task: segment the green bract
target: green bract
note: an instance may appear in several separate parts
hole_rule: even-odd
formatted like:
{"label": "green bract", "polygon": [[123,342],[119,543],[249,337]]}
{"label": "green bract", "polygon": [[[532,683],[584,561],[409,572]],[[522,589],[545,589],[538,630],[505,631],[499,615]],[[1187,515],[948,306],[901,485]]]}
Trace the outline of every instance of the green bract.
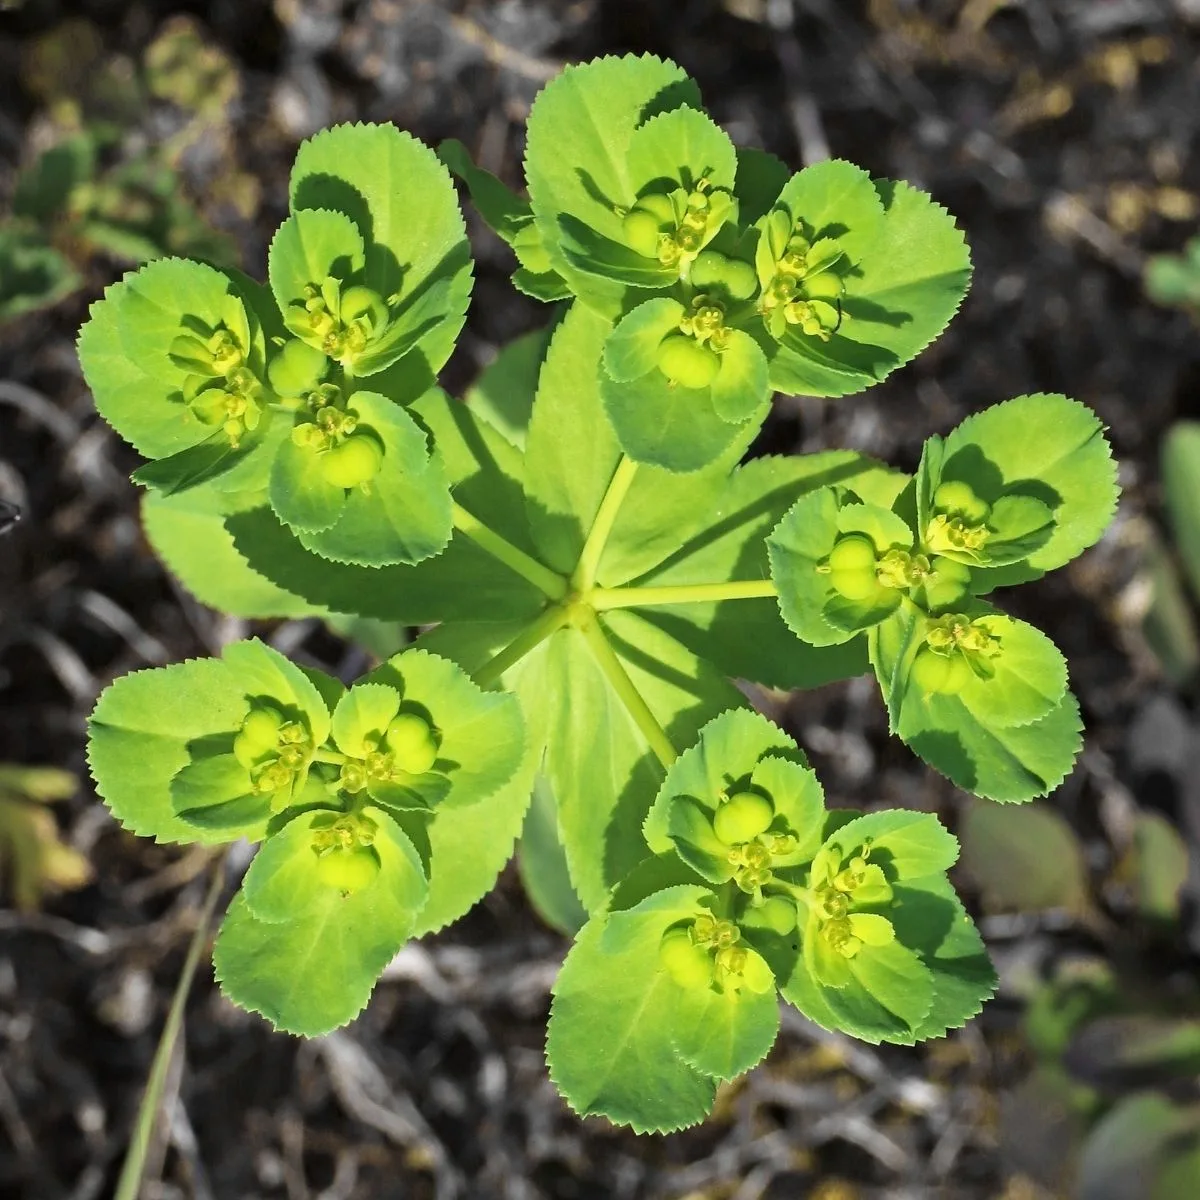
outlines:
{"label": "green bract", "polygon": [[948,436],[928,440],[915,481],[888,509],[855,496],[852,486],[828,486],[799,499],[767,539],[782,615],[799,638],[813,645],[834,645],[867,634],[870,656],[887,704],[892,730],[956,783],[991,799],[1019,802],[1047,792],[1066,776],[1078,751],[1080,727],[1063,657],[1045,635],[977,600],[997,586],[1031,578],[1066,562],[1099,537],[1117,501],[1115,470],[1097,418],[1082,406],[1060,395],[1022,397],[972,416]]}
{"label": "green bract", "polygon": [[216,492],[226,512],[259,497],[318,554],[335,561],[372,567],[422,561],[445,548],[451,526],[448,484],[424,432],[403,407],[428,389],[453,348],[470,292],[471,272],[464,227],[448,174],[430,150],[390,126],[345,126],[322,133],[301,147],[291,179],[291,215],[276,234],[269,257],[270,289],[201,264],[177,260],[155,261],[108,290],[80,334],[80,356],[101,413],[151,461],[136,473],[135,480],[169,496],[203,487]]}
{"label": "green bract", "polygon": [[831,812],[804,754],[731,681],[804,689],[875,670],[894,733],[964,789],[1016,802],[1056,787],[1078,753],[1080,724],[1063,657],[1045,636],[982,598],[1066,563],[1102,535],[1116,504],[1115,469],[1095,415],[1061,396],[1031,395],[983,411],[927,444],[915,478],[849,451],[743,460],[779,389],[835,397],[872,385],[935,338],[963,298],[970,264],[955,224],[927,195],[835,160],[792,174],[769,154],[734,148],[675,64],[626,56],[568,68],[536,100],[528,126],[525,200],[448,142],[439,151],[520,263],[513,283],[538,299],[569,301],[548,328],[506,348],[460,403],[436,386],[464,319],[472,269],[450,175],[432,152],[390,126],[338,126],[302,145],[291,179],[290,212],[271,244],[266,284],[182,259],[152,262],[107,291],[80,334],[80,356],[101,413],[145,456],[143,520],[150,543],[198,600],[245,618],[317,617],[390,653],[421,626],[420,640],[347,685],[292,663],[259,640],[229,645],[219,657],[130,674],[103,692],[91,721],[89,755],[98,790],[127,829],[168,842],[261,842],[216,942],[215,970],[227,995],[285,1030],[317,1036],[353,1018],[399,946],[458,918],[492,886],[515,847],[534,906],[575,940],[556,985],[547,1047],[551,1074],[573,1108],[645,1130],[671,1130],[703,1119],[721,1082],[754,1066],[776,1038],[781,997],[824,1026],[873,1041],[912,1042],[962,1025],[995,983],[979,937],[945,877],[958,845],[932,815]]}

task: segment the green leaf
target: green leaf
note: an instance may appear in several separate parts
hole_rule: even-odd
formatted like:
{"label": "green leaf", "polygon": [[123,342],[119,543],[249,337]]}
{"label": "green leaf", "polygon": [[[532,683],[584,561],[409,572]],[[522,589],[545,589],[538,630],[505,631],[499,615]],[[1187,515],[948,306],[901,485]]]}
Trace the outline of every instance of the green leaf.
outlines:
{"label": "green leaf", "polygon": [[677,300],[667,297],[655,297],[640,304],[620,320],[605,342],[603,358],[604,369],[610,379],[619,383],[631,383],[657,368],[659,346],[665,336],[673,332],[678,332],[679,322],[686,310]]}
{"label": "green leaf", "polygon": [[[793,755],[802,763],[803,757],[790,737],[765,717],[747,709],[735,709],[722,713],[703,726],[695,743],[684,750],[668,770],[644,824],[645,838],[653,853],[664,854],[676,848],[670,832],[672,806],[677,799],[687,797],[697,801],[710,813],[716,810],[720,796],[740,781],[747,780],[761,760],[773,752]],[[800,821],[797,831],[807,832],[803,813],[797,813]],[[818,810],[823,808],[819,784],[815,793]],[[819,835],[820,821],[815,825]]]}
{"label": "green leaf", "polygon": [[529,202],[518,196],[493,174],[475,165],[465,145],[457,139],[448,139],[441,142],[437,149],[437,155],[453,174],[466,184],[473,204],[489,228],[511,246],[515,238],[533,219]]}
{"label": "green leaf", "polygon": [[641,122],[630,137],[626,167],[635,198],[653,190],[660,190],[664,180],[692,189],[704,178],[712,189],[733,190],[737,168],[736,150],[729,138],[709,116],[697,106],[682,106],[658,113]]}
{"label": "green leaf", "polygon": [[[383,684],[399,693],[405,710],[427,713],[440,738],[434,771],[444,774],[450,781],[449,791],[436,801],[440,807],[473,805],[493,794],[512,779],[521,762],[527,741],[521,709],[513,694],[481,690],[459,666],[449,660],[414,647],[394,656],[366,676],[363,684]],[[375,690],[370,719],[375,720],[384,709],[373,707],[383,699]],[[417,776],[408,786],[420,792],[427,776]]]}
{"label": "green leaf", "polygon": [[1081,725],[1077,703],[1069,690],[1045,716],[1023,726],[994,726],[976,717],[959,696],[927,692],[909,685],[909,672],[914,654],[923,641],[926,618],[907,600],[894,615],[868,633],[871,657],[889,713],[890,728],[921,757],[958,786],[986,798],[1004,802],[1022,802],[1047,793],[1059,785],[1071,770],[1081,745]]}
{"label": "green leaf", "polygon": [[[859,268],[846,277],[841,326],[827,344],[792,332],[772,365],[772,384],[781,390],[839,397],[871,385],[917,355],[944,329],[966,293],[971,273],[969,254],[962,235],[944,209],[924,193],[904,183],[882,180],[873,182],[884,214],[871,230],[873,239],[858,239],[857,229],[837,238],[843,244],[853,237],[847,256]],[[870,227],[866,197],[856,189],[855,208],[864,215],[856,228],[865,231]],[[829,207],[827,220],[838,221],[836,208]]]}
{"label": "green leaf", "polygon": [[366,484],[345,490],[345,499],[337,520],[326,528],[299,532],[300,542],[307,548],[328,559],[352,565],[374,567],[398,564],[416,564],[443,551],[451,535],[451,507],[449,487],[441,459],[430,455],[425,434],[405,409],[378,393],[357,390],[348,400],[348,410],[357,414],[359,423],[355,436],[373,436],[384,449],[380,472]]}
{"label": "green leaf", "polygon": [[757,993],[747,988],[718,990],[709,988],[683,989],[675,1012],[672,1043],[683,1061],[704,1075],[720,1080],[732,1079],[756,1066],[771,1049],[777,1036],[780,1022],[778,997],[773,986],[769,992]]}
{"label": "green leaf", "polygon": [[473,204],[485,222],[515,253],[521,265],[512,282],[520,289],[542,300],[558,299],[572,294],[564,280],[551,267],[550,257],[537,230],[529,202],[516,195],[493,174],[476,166],[465,146],[454,138],[439,144],[438,155],[454,174],[466,184]]}
{"label": "green leaf", "polygon": [[142,496],[141,512],[143,529],[154,551],[193,596],[207,606],[233,616],[264,619],[321,615],[328,610],[280,587],[252,569],[236,548],[225,525],[220,494],[201,488],[170,497],[151,491]]}
{"label": "green leaf", "polygon": [[[551,567],[566,574],[574,569],[602,500],[621,457],[621,449],[600,401],[599,362],[611,324],[581,304],[574,304],[555,331],[538,384],[537,398],[530,421],[526,457],[528,519],[541,556]],[[681,545],[690,532],[700,527],[712,505],[713,494],[749,442],[745,434],[732,444],[728,455],[710,466],[687,476],[644,465],[639,468],[607,542],[598,569],[598,580],[607,587],[619,584],[661,561]]]}
{"label": "green leaf", "polygon": [[985,906],[992,911],[1035,912],[1051,908],[1063,908],[1075,913],[1084,913],[1089,907],[1088,871],[1080,841],[1063,817],[1051,809],[1034,803],[1016,810],[1001,809],[991,804],[975,801],[968,806],[961,827],[964,869],[981,891]]}
{"label": "green leaf", "polygon": [[557,826],[557,804],[546,780],[542,777],[535,782],[531,804],[526,816],[518,850],[518,863],[522,885],[539,916],[551,927],[570,936],[574,935],[589,918],[571,883],[568,864]]}
{"label": "green leaf", "polygon": [[880,586],[864,599],[848,599],[836,590],[826,562],[842,534],[863,532],[871,539],[879,558],[889,549],[911,550],[914,535],[902,519],[880,506],[858,503],[846,491],[825,487],[801,496],[767,538],[772,578],[778,591],[780,611],[788,625],[802,641],[818,646],[840,644],[887,618],[901,602],[901,591]]}
{"label": "green leaf", "polygon": [[83,280],[68,260],[56,250],[42,242],[41,238],[33,232],[26,232],[11,226],[0,229],[0,319],[7,320],[54,305],[81,286]]}
{"label": "green leaf", "polygon": [[912,1045],[916,1032],[932,1013],[934,986],[933,975],[915,952],[895,942],[888,945],[865,947],[852,959],[846,960],[848,977],[841,987],[827,987],[817,981],[806,953],[796,957],[794,971],[780,990],[785,998],[822,1027],[843,1032],[870,1043],[889,1042]]}
{"label": "green leaf", "polygon": [[[706,114],[693,107],[679,107],[657,114],[642,122],[631,135],[625,165],[628,191],[613,205],[623,211],[648,192],[663,195],[681,185],[690,191],[704,178],[713,191],[730,192],[736,171],[736,153],[730,140]],[[661,288],[674,284],[679,278],[679,266],[667,266],[630,248],[619,221],[613,225],[614,214],[607,214],[601,226],[582,221],[569,214],[560,218],[560,242],[567,261],[580,272],[640,287]]]}
{"label": "green leaf", "polygon": [[243,880],[242,897],[255,920],[276,923],[300,919],[321,907],[329,889],[317,876],[315,848],[313,844],[314,824],[325,825],[333,814],[329,809],[312,809],[293,816],[280,828],[267,837],[255,856]]}
{"label": "green leaf", "polygon": [[14,217],[27,217],[45,226],[66,208],[74,189],[95,175],[97,146],[95,137],[85,132],[69,137],[42,151],[32,163],[19,172],[14,183],[12,197],[12,212]]}
{"label": "green leaf", "polygon": [[271,243],[268,259],[268,273],[271,289],[285,322],[295,335],[322,349],[322,339],[313,335],[307,323],[290,321],[294,305],[303,305],[308,286],[320,287],[330,276],[345,285],[365,267],[365,250],[363,238],[354,222],[342,212],[315,208],[295,212],[281,224]]}
{"label": "green leaf", "polygon": [[[1197,1146],[1200,1141],[1200,1106],[1180,1104],[1154,1091],[1144,1091],[1122,1098],[1091,1130],[1079,1159],[1077,1193],[1081,1200],[1120,1200],[1124,1197],[1145,1196],[1153,1200],[1186,1200],[1194,1189]],[[1182,1161],[1184,1169],[1174,1172],[1175,1161]]]}
{"label": "green leaf", "polygon": [[[660,966],[659,945],[666,928],[679,919],[694,916],[706,891],[697,887],[674,887],[658,893],[630,910],[593,917],[579,934],[556,981],[547,1038],[547,1058],[552,1079],[573,1110],[582,1116],[600,1115],[641,1132],[668,1132],[700,1122],[710,1109],[715,1095],[715,1083],[689,1066],[672,1051],[672,1031],[681,989]],[[595,1054],[598,1046],[605,1047],[602,1057]]]}
{"label": "green leaf", "polygon": [[[384,734],[390,721],[398,714],[402,695],[394,688],[383,683],[361,682],[352,686],[342,697],[333,712],[331,728],[333,739],[340,751],[354,758],[364,758]],[[375,739],[370,745],[366,740],[369,736]]]}
{"label": "green leaf", "polygon": [[471,412],[498,432],[516,448],[524,449],[540,372],[553,330],[552,326],[523,335],[505,344],[494,358],[480,373],[465,394],[464,401]]}
{"label": "green leaf", "polygon": [[320,1036],[348,1022],[362,1010],[381,972],[409,936],[426,897],[426,883],[420,858],[403,830],[381,809],[365,810],[384,835],[373,844],[382,864],[374,882],[345,896],[328,888],[302,917],[275,923],[255,918],[243,893],[234,898],[213,950],[214,969],[223,991],[231,1001],[266,1018],[276,1029],[308,1037]]}
{"label": "green leaf", "polygon": [[[559,828],[569,864],[572,883],[585,907],[592,913],[603,906],[609,890],[649,853],[640,828],[662,781],[662,768],[579,632],[568,628],[551,635],[512,675],[530,726],[547,746],[544,770],[559,805]],[[702,725],[722,711],[743,704],[742,697],[716,671],[632,612],[607,613],[602,624],[619,660],[674,745],[691,745]]]}
{"label": "green leaf", "polygon": [[1099,539],[1114,514],[1118,493],[1116,467],[1100,421],[1089,408],[1060,394],[1034,394],[1011,399],[965,419],[944,441],[942,472],[953,477],[981,478],[986,499],[1003,494],[1027,495],[1044,502],[1053,512],[1054,528],[1049,539],[1031,552],[1025,562],[1009,568],[974,572],[973,585],[979,593],[1034,577],[1065,564]]}
{"label": "green leaf", "polygon": [[[330,609],[416,625],[445,620],[504,620],[537,613],[544,605],[544,594],[461,533],[453,533],[445,551],[419,564],[366,568],[332,562],[309,551],[264,508],[230,517],[226,524],[238,550],[257,570],[275,584]],[[486,515],[488,525],[519,548],[535,552],[525,517],[520,454],[465,406],[434,387],[408,410],[434,435],[438,459],[462,505]]]}
{"label": "green leaf", "polygon": [[1000,652],[991,662],[996,674],[986,681],[974,675],[960,694],[963,704],[983,725],[1014,726],[1028,724],[1044,716],[1061,701],[1067,690],[1067,664],[1061,653],[1047,636],[1033,626],[999,613],[978,618],[978,624],[1000,642]]}
{"label": "green leaf", "polygon": [[256,638],[228,644],[222,651],[222,658],[230,667],[239,685],[246,695],[272,699],[284,705],[300,709],[307,722],[313,745],[320,746],[329,735],[331,724],[330,710],[324,692],[318,688],[308,673],[275,650]]}
{"label": "green leaf", "polygon": [[[750,421],[739,424],[729,423],[718,414],[710,388],[695,389],[672,383],[657,369],[629,383],[617,383],[605,376],[600,379],[600,390],[605,410],[625,454],[635,462],[681,473],[697,471],[716,460],[734,444]],[[765,414],[768,397],[761,396],[753,414],[759,423]]]}
{"label": "green leaf", "polygon": [[888,915],[895,927],[900,943],[916,951],[933,976],[934,994],[930,1011],[913,1031],[915,1041],[938,1037],[963,1025],[982,1010],[983,1003],[994,994],[998,980],[979,933],[944,875],[937,874],[921,879],[905,879],[894,887],[895,902]]}
{"label": "green leaf", "polygon": [[720,369],[710,389],[713,406],[721,420],[735,424],[752,418],[765,399],[769,399],[771,389],[768,382],[768,361],[758,344],[749,334],[735,329],[729,332],[727,345],[720,351]]}
{"label": "green leaf", "polygon": [[[833,451],[792,458],[759,458],[739,468],[722,483],[706,477],[706,494],[687,494],[692,508],[676,519],[689,539],[670,559],[640,552],[636,525],[630,525],[626,551],[606,554],[603,584],[622,583],[646,567],[655,568],[636,582],[650,586],[765,579],[769,572],[766,537],[799,496],[831,483],[840,483],[869,495],[874,503],[889,504],[905,478],[854,452]],[[680,605],[646,612],[647,618],[731,675],[778,687],[810,687],[863,673],[867,668],[865,639],[860,637],[836,647],[814,647],[798,640],[784,622],[775,598]],[[653,510],[647,502],[641,513],[647,523]],[[644,538],[650,551],[656,550],[654,541]],[[623,529],[620,518],[614,536]]]}
{"label": "green leaf", "polygon": [[249,710],[245,694],[228,661],[200,659],[125,675],[104,689],[89,720],[88,760],[99,794],[125,829],[161,842],[223,842],[236,837],[201,831],[179,819],[171,802],[170,780],[190,762],[189,743],[216,735],[232,734]]}
{"label": "green leaf", "polygon": [[321,461],[312,449],[296,445],[289,437],[280,444],[271,467],[268,497],[272,508],[283,521],[297,531],[311,533],[330,529],[342,514],[346,499],[346,490],[328,481],[321,469]]}
{"label": "green leaf", "polygon": [[610,242],[621,243],[623,229],[616,208],[631,206],[637,194],[630,171],[629,154],[636,128],[654,115],[685,105],[700,106],[695,86],[676,65],[648,55],[604,58],[585,64],[568,66],[545,87],[534,102],[527,124],[525,168],[532,209],[553,267],[585,302],[612,318],[620,311],[625,285],[582,272],[569,263],[560,244],[564,219],[576,230],[591,231]]}
{"label": "green leaf", "polygon": [[446,620],[503,619],[535,615],[544,605],[545,595],[460,533],[455,533],[444,552],[415,566],[401,565],[372,568],[336,563],[307,550],[266,506],[226,518],[226,524],[238,553],[272,583],[327,609],[416,625]]}
{"label": "green leaf", "polygon": [[251,370],[262,377],[264,348],[258,325],[250,322],[245,306],[230,278],[212,267],[179,259],[161,259],[147,265],[106,290],[104,298],[92,306],[88,322],[81,329],[78,346],[80,359],[100,415],[140,452],[149,458],[163,458],[197,445],[210,437],[213,427],[201,423],[182,399],[181,389],[187,372],[171,359],[168,352],[175,339],[187,330],[212,331],[224,325],[242,344]]}
{"label": "green leaf", "polygon": [[177,495],[209,483],[223,488],[233,476],[248,477],[252,488],[267,480],[272,458],[286,429],[283,423],[274,419],[274,414],[266,413],[258,428],[234,446],[222,430],[211,432],[205,441],[171,455],[148,462],[136,470],[131,477],[135,483],[170,496]]}
{"label": "green leaf", "polygon": [[1190,856],[1187,844],[1167,818],[1156,812],[1140,812],[1135,819],[1132,859],[1135,876],[1134,888],[1138,910],[1144,917],[1165,922],[1176,920],[1180,914],[1184,886],[1188,877]]}
{"label": "green leaf", "polygon": [[787,165],[775,156],[757,148],[736,147],[737,167],[734,190],[739,203],[739,218],[742,225],[747,226],[759,221],[772,207],[791,178],[791,172]]}
{"label": "green leaf", "polygon": [[871,861],[882,865],[890,881],[917,878],[946,871],[958,858],[958,843],[933,814],[896,810],[884,810],[857,817],[841,825],[826,841],[826,845],[835,844],[843,851],[842,858],[847,857],[869,841]]}
{"label": "green leaf", "polygon": [[428,899],[412,932],[415,937],[438,931],[467,912],[495,886],[500,873],[512,855],[530,800],[535,777],[542,759],[543,743],[530,736],[525,736],[520,764],[506,783],[486,797],[465,805],[438,804],[431,814],[413,811],[397,814],[397,819],[417,844],[428,846],[430,886]]}
{"label": "green leaf", "polygon": [[249,771],[231,752],[195,757],[176,774],[170,783],[171,802],[178,816],[189,825],[208,834],[222,834],[225,841],[244,835],[257,841],[270,814],[269,798],[257,792]]}
{"label": "green leaf", "polygon": [[1200,421],[1175,421],[1168,430],[1161,447],[1161,471],[1166,507],[1175,546],[1194,595],[1200,595]]}
{"label": "green leaf", "polygon": [[[323,131],[301,145],[289,180],[291,210],[330,209],[343,213],[355,223],[366,247],[365,283],[385,297],[399,292],[398,304],[392,311],[395,336],[417,335],[414,353],[421,362],[411,367],[430,382],[449,357],[463,322],[472,284],[471,262],[465,227],[451,177],[432,150],[391,124],[337,126]],[[386,356],[369,364],[369,371],[379,370],[390,361]]]}

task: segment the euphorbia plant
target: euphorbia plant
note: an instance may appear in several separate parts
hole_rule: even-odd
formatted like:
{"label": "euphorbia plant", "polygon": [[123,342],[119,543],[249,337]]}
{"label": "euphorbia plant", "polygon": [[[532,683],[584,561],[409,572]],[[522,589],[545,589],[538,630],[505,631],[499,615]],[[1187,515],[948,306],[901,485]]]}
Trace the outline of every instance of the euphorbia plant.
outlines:
{"label": "euphorbia plant", "polygon": [[625,57],[569,68],[540,94],[528,121],[527,202],[475,167],[455,142],[440,151],[518,258],[517,287],[564,305],[544,353],[528,339],[504,352],[462,402],[435,386],[463,321],[472,275],[452,178],[432,152],[390,126],[339,126],[303,145],[291,179],[291,212],[270,248],[269,285],[179,259],[152,263],[109,290],[80,335],[81,358],[101,413],[151,461],[138,471],[147,534],[166,562],[201,600],[245,617],[352,614],[432,630],[350,687],[248,640],[220,656],[127,675],[102,695],[91,722],[90,760],[100,792],[127,828],[169,842],[262,842],[215,944],[216,972],[228,996],[285,1030],[315,1036],[353,1018],[402,942],[454,921],[491,887],[525,827],[518,851],[534,903],[575,938],[556,988],[548,1041],[550,1072],[573,1107],[645,1130],[677,1129],[706,1115],[717,1084],[754,1066],[775,1040],[779,995],[822,1025],[872,1041],[915,1042],[963,1024],[991,993],[995,979],[978,935],[946,879],[958,844],[931,814],[830,810],[799,746],[749,706],[730,678],[798,689],[875,670],[895,733],[960,786],[999,801],[1022,801],[1055,788],[1072,767],[1081,731],[1062,656],[1045,636],[980,598],[1063,564],[1097,539],[1114,511],[1116,475],[1097,419],[1064,396],[1027,396],[984,411],[927,445],[915,478],[849,451],[741,462],[777,390],[838,397],[867,387],[919,352],[948,322],[968,287],[968,252],[950,217],[920,191],[832,161],[792,174],[764,152],[737,149],[701,109],[696,87],[670,62]]}

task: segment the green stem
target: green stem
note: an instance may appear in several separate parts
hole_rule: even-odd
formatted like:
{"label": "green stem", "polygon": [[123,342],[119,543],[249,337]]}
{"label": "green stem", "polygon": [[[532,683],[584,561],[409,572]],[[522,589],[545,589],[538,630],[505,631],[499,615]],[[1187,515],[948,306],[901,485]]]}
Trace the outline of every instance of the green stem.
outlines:
{"label": "green stem", "polygon": [[454,526],[483,549],[528,581],[553,600],[563,599],[567,592],[567,585],[565,580],[528,554],[513,545],[476,518],[459,504],[453,502],[452,507]]}
{"label": "green stem", "polygon": [[597,664],[664,768],[669,768],[678,756],[668,736],[628,674],[596,618],[591,617],[577,625]]}
{"label": "green stem", "polygon": [[596,610],[631,607],[713,602],[771,597],[778,595],[772,580],[755,580],[721,583],[648,587],[593,588],[587,599]]}
{"label": "green stem", "polygon": [[624,455],[620,460],[597,512],[572,578],[572,584],[577,591],[585,592],[591,589],[605,547],[619,511],[637,472],[637,464]]}
{"label": "green stem", "polygon": [[149,1145],[159,1116],[173,1053],[181,1030],[186,1002],[208,933],[214,911],[223,887],[225,876],[222,862],[218,861],[176,986],[166,1021],[158,1043],[144,1093],[138,1111],[136,1123],[113,1200],[136,1200],[140,1193]]}
{"label": "green stem", "polygon": [[346,762],[347,758],[345,754],[325,748],[319,748],[314,752],[313,757],[314,761],[336,765],[340,765]]}
{"label": "green stem", "polygon": [[567,623],[567,611],[556,605],[548,608],[504,648],[472,675],[477,685],[485,689],[489,688],[501,678],[503,674],[527,655],[543,641]]}

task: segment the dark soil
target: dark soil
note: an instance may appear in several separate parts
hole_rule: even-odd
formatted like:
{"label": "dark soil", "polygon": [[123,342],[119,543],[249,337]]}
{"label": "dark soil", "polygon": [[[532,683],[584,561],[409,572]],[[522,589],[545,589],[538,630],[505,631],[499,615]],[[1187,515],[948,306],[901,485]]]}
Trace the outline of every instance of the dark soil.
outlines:
{"label": "dark soil", "polygon": [[[851,445],[912,469],[923,438],[1000,399],[1035,391],[1066,391],[1099,411],[1122,462],[1123,511],[1104,542],[1075,565],[1013,596],[1011,608],[1046,629],[1066,652],[1087,723],[1087,746],[1075,774],[1052,801],[1084,837],[1098,881],[1113,864],[1112,812],[1154,805],[1185,826],[1186,756],[1145,757],[1128,730],[1162,734],[1162,720],[1133,722],[1153,700],[1187,733],[1192,699],[1169,691],[1138,633],[1134,596],[1144,542],[1159,522],[1158,441],[1173,418],[1200,415],[1200,338],[1186,315],[1152,306],[1139,284],[1146,254],[1180,246],[1195,226],[1200,178],[1200,7],[1187,0],[724,0],[420,3],[409,0],[288,0],[173,4],[34,0],[0,18],[0,192],[40,136],[40,103],[17,80],[33,39],[69,15],[90,15],[111,53],[136,54],[166,15],[190,12],[238,62],[243,86],[229,153],[262,185],[252,213],[216,213],[260,274],[267,240],[284,211],[287,167],[299,139],[337,119],[392,120],[430,142],[457,136],[489,167],[518,185],[523,121],[536,90],[563,62],[644,49],[676,59],[698,80],[714,117],[741,143],[764,146],[797,166],[830,153],[926,188],[960,220],[974,252],[976,286],[947,334],[915,363],[866,395],[836,403],[780,398],[757,449],[788,453]],[[321,1042],[301,1043],[230,1007],[201,968],[153,1162],[163,1181],[145,1195],[226,1200],[469,1197],[481,1200],[989,1196],[1044,1196],[1002,1148],[999,1100],[1023,1070],[1015,1031],[1022,972],[1102,935],[1036,920],[987,924],[1005,983],[1001,997],[967,1030],[917,1051],[875,1049],[821,1033],[793,1014],[767,1064],[722,1095],[713,1121],[689,1134],[643,1139],[571,1116],[547,1080],[541,1051],[550,985],[565,944],[531,914],[513,875],[457,927],[403,952],[360,1021]],[[66,765],[84,777],[84,720],[100,688],[121,672],[215,650],[244,626],[199,606],[168,579],[139,533],[133,454],[94,416],[72,345],[88,302],[121,266],[95,258],[86,294],[0,328],[0,496],[24,509],[23,521],[0,539],[0,761]],[[172,989],[202,900],[209,860],[123,835],[86,786],[57,810],[63,837],[92,861],[94,881],[29,915],[0,910],[0,1197],[85,1200],[111,1194]],[[904,803],[955,814],[960,797],[889,737],[876,691],[855,681],[791,699],[783,714],[808,748],[835,804]],[[460,388],[504,340],[546,321],[546,311],[510,289],[508,252],[479,225],[476,300],[447,384]],[[363,659],[310,621],[264,627],[276,645],[333,670],[358,671]],[[201,200],[214,167],[202,161],[187,182]],[[1127,948],[1131,935],[1116,911],[1105,935]],[[1172,969],[1196,970],[1182,941],[1168,956]]]}

